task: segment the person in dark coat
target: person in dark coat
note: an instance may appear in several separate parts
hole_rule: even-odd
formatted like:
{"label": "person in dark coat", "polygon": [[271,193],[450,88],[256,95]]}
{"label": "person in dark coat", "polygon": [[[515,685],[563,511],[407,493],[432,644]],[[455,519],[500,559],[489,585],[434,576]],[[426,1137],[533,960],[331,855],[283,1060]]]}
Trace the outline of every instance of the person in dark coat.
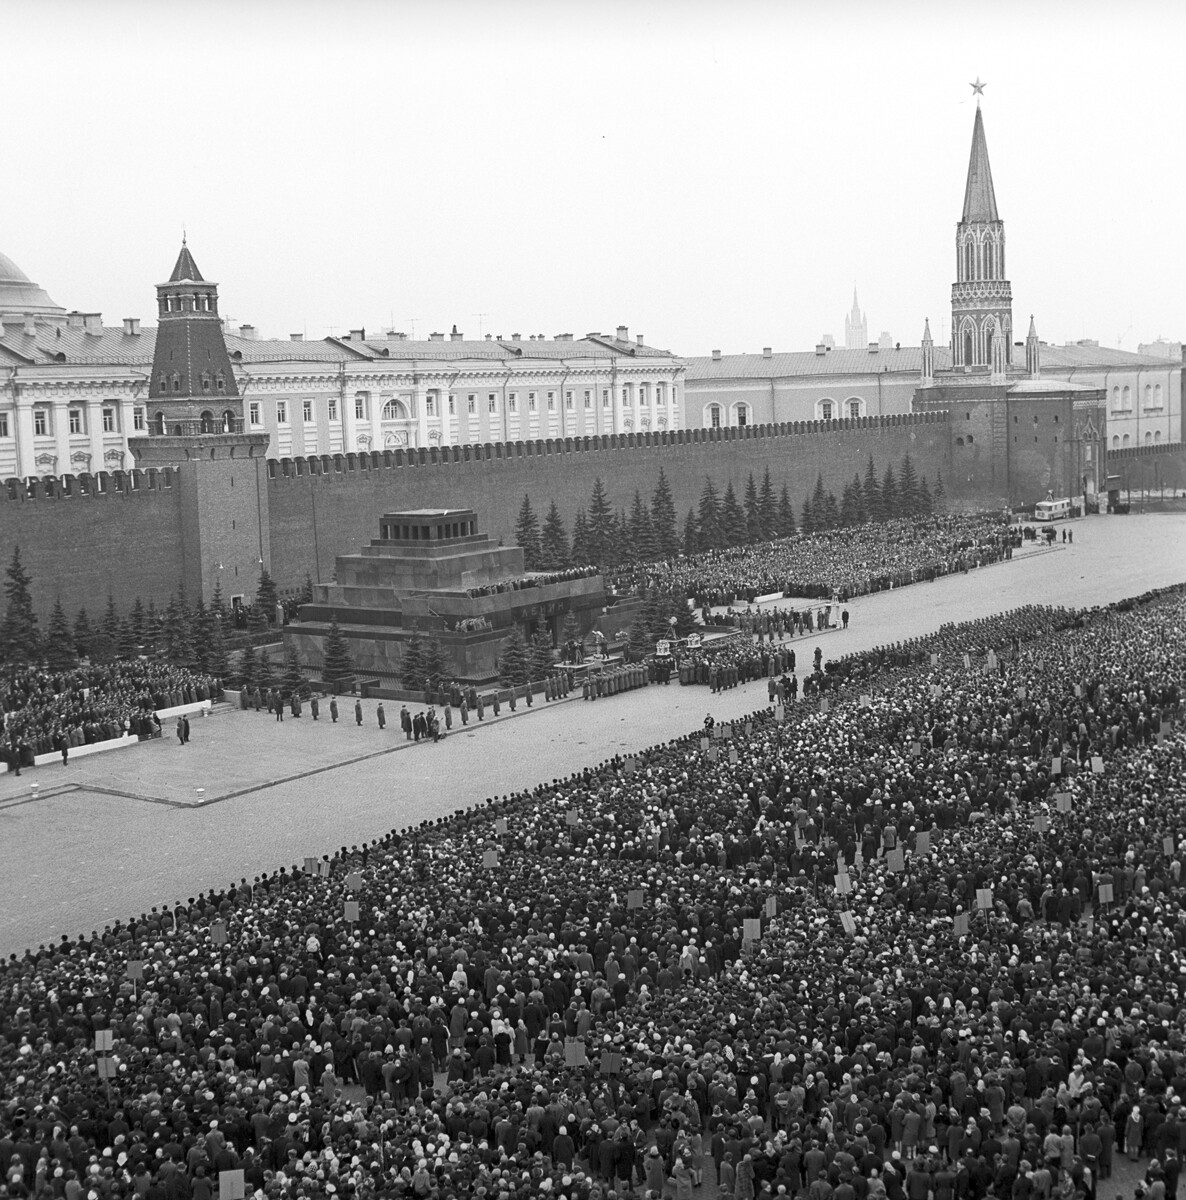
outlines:
{"label": "person in dark coat", "polygon": [[355,710],[356,724],[361,727],[363,720],[363,712],[360,699],[355,701]]}
{"label": "person in dark coat", "polygon": [[385,729],[386,721],[384,705],[380,702],[377,707],[376,714],[378,725],[380,730]]}
{"label": "person in dark coat", "polygon": [[317,721],[319,716],[319,703],[317,695],[313,695],[310,699],[310,708],[312,717],[314,721]]}

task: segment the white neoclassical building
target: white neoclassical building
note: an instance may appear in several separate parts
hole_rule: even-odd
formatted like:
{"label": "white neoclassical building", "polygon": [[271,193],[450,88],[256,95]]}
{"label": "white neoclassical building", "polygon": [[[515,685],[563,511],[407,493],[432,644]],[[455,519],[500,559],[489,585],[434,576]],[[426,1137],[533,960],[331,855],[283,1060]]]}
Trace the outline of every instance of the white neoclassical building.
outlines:
{"label": "white neoclassical building", "polygon": [[[363,329],[320,341],[261,339],[251,326],[224,327],[223,333],[246,432],[269,433],[269,456],[284,457],[666,430],[682,427],[684,362],[669,352],[651,347],[622,325],[609,333],[492,336],[469,340],[456,330],[413,341],[395,330],[370,338]],[[96,313],[67,312],[0,254],[0,478],[96,473],[132,467],[126,439],[159,428],[170,418],[170,403],[153,371],[158,331],[131,318],[112,328]],[[220,398],[214,371],[208,409],[196,414],[213,428],[236,416]],[[189,402],[201,408],[202,395],[195,379]],[[216,304],[216,287],[202,282]],[[184,291],[184,282],[161,286]]]}

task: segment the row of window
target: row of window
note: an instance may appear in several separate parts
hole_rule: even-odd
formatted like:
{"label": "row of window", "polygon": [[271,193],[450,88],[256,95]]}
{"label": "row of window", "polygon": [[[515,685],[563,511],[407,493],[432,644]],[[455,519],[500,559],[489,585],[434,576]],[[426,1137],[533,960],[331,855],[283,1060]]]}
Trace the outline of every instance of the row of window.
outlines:
{"label": "row of window", "polygon": [[[852,397],[845,400],[842,405],[830,398],[823,398],[815,403],[816,420],[830,421],[842,417],[846,419],[860,419],[864,414],[864,401],[856,397]],[[722,406],[718,404],[710,404],[706,410],[706,426],[712,428],[720,428],[724,423],[724,414]],[[744,403],[738,403],[731,406],[735,419],[733,423],[738,427],[744,427],[750,424],[751,415],[748,406]]]}
{"label": "row of window", "polygon": [[[216,373],[202,372],[199,378],[200,386],[203,393],[209,394],[213,391],[219,394],[226,393],[227,380],[224,373],[220,371]],[[170,392],[181,393],[184,379],[183,374],[176,372],[170,373],[162,372],[158,378],[160,393]]]}
{"label": "row of window", "polygon": [[[1112,440],[1112,448],[1117,449],[1127,447],[1132,444],[1129,433],[1121,435],[1113,435]],[[1147,431],[1144,435],[1144,444],[1148,445],[1153,444],[1159,444],[1162,440],[1162,435],[1161,431]]]}
{"label": "row of window", "polygon": [[[1124,386],[1113,386],[1111,397],[1111,407],[1113,412],[1133,411],[1133,394],[1129,386]],[[1147,410],[1158,410],[1163,408],[1163,393],[1161,384],[1147,384],[1143,388],[1143,408]]]}
{"label": "row of window", "polygon": [[[381,414],[381,420],[408,420],[410,415],[403,402],[393,398],[385,402]],[[357,421],[369,420],[369,394],[359,392],[354,399],[354,414]],[[248,422],[253,427],[261,427],[263,423],[262,401],[248,401]],[[279,426],[289,424],[288,400],[276,400],[276,421]],[[425,398],[425,410],[428,417],[438,416],[439,394],[431,391]],[[313,399],[303,399],[302,404],[302,419],[306,425],[314,422]],[[337,398],[329,398],[327,405],[327,420],[332,423],[339,421]],[[650,407],[650,389],[642,383],[638,388],[639,407]],[[539,412],[538,393],[531,391],[526,393],[526,411]],[[667,403],[667,385],[657,384],[654,390],[655,404],[660,405]],[[519,412],[519,392],[508,392],[507,397],[508,412],[513,414]],[[633,407],[633,384],[622,388],[622,406],[628,408]],[[466,400],[468,414],[475,415],[478,410],[478,393],[468,393]],[[545,393],[546,412],[556,412],[557,392],[549,391]],[[487,396],[487,411],[492,414],[498,413],[498,393],[490,392]],[[565,391],[564,396],[565,411],[575,411],[576,395],[574,391]],[[584,389],[582,398],[583,410],[593,410],[593,389]],[[448,416],[456,415],[456,395],[448,392],[446,401]],[[601,392],[602,409],[611,409],[611,391],[604,388]],[[672,403],[676,402],[676,389],[672,386],[670,393]]]}
{"label": "row of window", "polygon": [[[53,408],[37,406],[33,410],[33,432],[35,436],[42,437],[52,436],[54,432]],[[67,411],[67,428],[70,435],[82,435],[87,433],[86,409],[80,406],[71,406]],[[101,427],[103,433],[114,433],[119,431],[118,412],[115,407],[104,407],[101,411]],[[10,438],[13,434],[8,413],[0,413],[0,438]],[[143,431],[145,427],[145,414],[143,408],[134,408],[133,413],[133,430]]]}

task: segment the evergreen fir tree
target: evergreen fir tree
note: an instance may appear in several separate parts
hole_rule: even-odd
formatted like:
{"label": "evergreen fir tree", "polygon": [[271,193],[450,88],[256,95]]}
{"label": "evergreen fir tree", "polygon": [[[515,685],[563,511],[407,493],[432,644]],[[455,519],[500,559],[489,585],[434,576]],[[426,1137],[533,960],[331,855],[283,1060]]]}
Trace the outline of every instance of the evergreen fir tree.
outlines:
{"label": "evergreen fir tree", "polygon": [[277,687],[279,681],[272,662],[267,652],[261,649],[259,653],[257,676],[258,685],[263,692]]}
{"label": "evergreen fir tree", "polygon": [[640,491],[636,489],[629,521],[629,548],[631,560],[639,562],[651,562],[660,557],[654,536],[651,519],[650,509],[643,499]]}
{"label": "evergreen fir tree", "polygon": [[307,604],[312,603],[314,594],[313,591],[313,582],[310,574],[307,570],[303,584],[296,598],[299,604]]}
{"label": "evergreen fir tree", "polygon": [[200,596],[192,614],[193,648],[193,661],[195,669],[203,673],[208,673],[208,652],[211,636],[211,616]]}
{"label": "evergreen fir tree", "polygon": [[855,491],[854,486],[850,481],[843,489],[838,518],[840,526],[847,527],[859,524],[859,509],[856,496],[859,491],[859,482]]}
{"label": "evergreen fir tree", "polygon": [[229,674],[229,666],[223,620],[219,619],[211,609],[210,634],[206,655],[207,673],[222,680]]}
{"label": "evergreen fir tree", "polygon": [[110,644],[112,654],[117,653],[119,628],[119,618],[113,595],[109,592],[107,603],[99,628],[99,633],[105,641]]}
{"label": "evergreen fir tree", "polygon": [[912,517],[918,515],[920,511],[920,492],[918,476],[908,451],[902,461],[898,483],[899,509],[899,515],[906,517]]}
{"label": "evergreen fir tree", "polygon": [[515,686],[528,682],[528,656],[522,633],[516,625],[503,645],[502,651],[499,656],[497,665],[500,681],[505,686]]}
{"label": "evergreen fir tree", "polygon": [[546,629],[541,629],[532,638],[529,650],[529,672],[531,681],[542,681],[551,673],[554,665],[553,652],[550,635]]}
{"label": "evergreen fir tree", "polygon": [[930,515],[933,510],[933,499],[928,485],[925,476],[920,476],[918,487],[918,513],[923,516]]}
{"label": "evergreen fir tree", "polygon": [[139,654],[139,643],[136,637],[130,618],[122,620],[119,624],[117,639],[117,655],[122,660],[127,661],[137,658]]}
{"label": "evergreen fir tree", "polygon": [[573,641],[579,641],[581,636],[579,624],[575,615],[570,609],[564,616],[561,628],[561,640],[564,645]]}
{"label": "evergreen fir tree", "polygon": [[410,691],[420,691],[426,686],[426,648],[424,640],[418,632],[414,632],[406,644],[400,662],[400,679],[404,689]]}
{"label": "evergreen fir tree", "polygon": [[270,613],[260,601],[257,595],[255,602],[250,605],[247,612],[247,628],[254,635],[258,635],[264,632],[268,628],[271,617]]}
{"label": "evergreen fir tree", "polygon": [[745,511],[738,501],[731,480],[727,486],[721,506],[721,515],[720,519],[724,546],[730,548],[744,545],[747,540],[747,524]]}
{"label": "evergreen fir tree", "polygon": [[821,473],[818,473],[815,487],[811,496],[811,509],[813,525],[813,532],[820,531],[830,528],[826,504],[826,495]]}
{"label": "evergreen fir tree", "polygon": [[682,543],[683,554],[690,557],[698,554],[700,547],[700,538],[698,525],[694,511],[689,508],[684,524]]}
{"label": "evergreen fir tree", "polygon": [[74,645],[76,652],[80,658],[88,658],[93,637],[93,632],[85,606],[79,610],[75,620],[73,630]]}
{"label": "evergreen fir tree", "polygon": [[570,564],[568,537],[555,500],[553,498],[542,528],[540,542],[541,570],[558,571],[568,568]]}
{"label": "evergreen fir tree", "polygon": [[[668,627],[674,630],[675,637],[685,637],[696,631],[697,623],[685,597],[680,592],[670,592],[665,597],[664,610],[668,618]],[[675,618],[674,626],[670,621],[671,616]]]}
{"label": "evergreen fir tree", "polygon": [[760,540],[765,541],[774,539],[777,535],[778,525],[777,501],[774,490],[769,467],[768,465],[765,469],[759,493],[758,505],[760,528]]}
{"label": "evergreen fir tree", "polygon": [[839,508],[834,492],[828,492],[824,504],[824,528],[829,529],[834,529],[838,528],[840,524]]}
{"label": "evergreen fir tree", "polygon": [[872,455],[870,454],[862,486],[862,492],[864,507],[869,521],[880,522],[886,519],[882,503],[881,490],[876,474]]}
{"label": "evergreen fir tree", "polygon": [[[146,615],[142,600],[137,596],[129,615],[129,621],[134,639],[138,643],[143,643],[146,635],[145,631]],[[216,585],[215,597],[220,600],[220,594]]]}
{"label": "evergreen fir tree", "polygon": [[278,601],[278,594],[276,585],[266,568],[261,566],[260,578],[257,587],[255,604],[262,610],[264,616],[265,624],[269,625],[275,622],[275,612]]}
{"label": "evergreen fir tree", "polygon": [[574,567],[581,567],[593,565],[594,561],[589,544],[588,525],[584,510],[579,510],[574,520],[572,540],[571,562]]}
{"label": "evergreen fir tree", "polygon": [[255,688],[258,675],[258,661],[255,648],[250,645],[240,654],[237,676],[240,688],[249,691]]}
{"label": "evergreen fir tree", "polygon": [[635,663],[643,661],[653,650],[653,643],[641,613],[635,616],[631,624],[625,649],[625,656],[628,662]]}
{"label": "evergreen fir tree", "polygon": [[309,691],[308,685],[295,646],[289,643],[285,648],[284,665],[280,680],[280,688],[284,700],[288,701],[294,692],[305,697]]}
{"label": "evergreen fir tree", "polygon": [[747,481],[743,500],[746,526],[746,541],[751,544],[764,540],[759,498],[757,486],[752,472],[750,472]]}
{"label": "evergreen fir tree", "polygon": [[946,496],[941,471],[938,471],[935,486],[932,493],[932,511],[935,513],[942,513],[946,512]]}
{"label": "evergreen fir tree", "polygon": [[792,537],[796,535],[798,530],[793,507],[790,499],[788,486],[785,482],[781,489],[777,513],[776,526],[777,536],[781,538]]}
{"label": "evergreen fir tree", "polygon": [[529,495],[525,494],[519,511],[515,529],[515,542],[524,552],[525,568],[529,571],[539,570],[541,559],[541,536],[539,523],[530,501]]}
{"label": "evergreen fir tree", "polygon": [[614,545],[615,527],[613,511],[608,498],[603,480],[599,476],[595,479],[587,517],[587,543],[591,562],[598,565],[609,563],[612,559],[616,549]]}
{"label": "evergreen fir tree", "polygon": [[677,556],[680,550],[675,507],[670,485],[661,466],[657,485],[651,499],[651,524],[658,558],[672,558]]}
{"label": "evergreen fir tree", "polygon": [[50,671],[69,671],[78,665],[78,656],[75,645],[75,640],[59,598],[55,602],[47,627],[45,638],[45,660]]}
{"label": "evergreen fir tree", "polygon": [[0,622],[0,658],[12,671],[37,663],[40,656],[40,637],[37,618],[33,608],[31,593],[31,577],[22,565],[19,546],[15,548],[6,575],[4,590],[6,605],[4,617]]}
{"label": "evergreen fir tree", "polygon": [[724,536],[721,517],[721,504],[711,478],[706,476],[705,484],[700,498],[697,517],[698,545],[701,551],[721,549],[724,544]]}
{"label": "evergreen fir tree", "polygon": [[816,523],[815,516],[812,509],[812,503],[811,496],[807,495],[804,500],[799,528],[804,535],[808,536],[816,532]]}
{"label": "evergreen fir tree", "polygon": [[163,636],[163,615],[156,607],[154,601],[150,599],[145,616],[144,642],[145,646],[145,653],[152,657],[156,657],[160,655]]}
{"label": "evergreen fir tree", "polygon": [[335,618],[331,623],[324,647],[322,679],[333,688],[343,687],[354,674],[354,666],[347,642],[341,631]]}
{"label": "evergreen fir tree", "polygon": [[881,487],[881,500],[885,520],[891,520],[901,515],[899,503],[898,485],[892,464],[887,464]]}
{"label": "evergreen fir tree", "polygon": [[449,660],[439,639],[431,637],[424,646],[424,687],[434,692],[442,690],[451,673]]}
{"label": "evergreen fir tree", "polygon": [[869,519],[864,500],[864,493],[859,473],[855,473],[851,485],[855,515],[853,524],[863,524]]}

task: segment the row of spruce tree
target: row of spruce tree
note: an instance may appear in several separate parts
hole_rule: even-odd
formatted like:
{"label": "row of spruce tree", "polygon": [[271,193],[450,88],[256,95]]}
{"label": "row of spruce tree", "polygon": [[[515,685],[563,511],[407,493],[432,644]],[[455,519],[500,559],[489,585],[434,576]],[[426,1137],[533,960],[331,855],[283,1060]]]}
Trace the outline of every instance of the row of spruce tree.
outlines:
{"label": "row of spruce tree", "polygon": [[602,478],[596,478],[588,504],[576,513],[570,538],[554,499],[541,525],[529,495],[524,496],[515,526],[515,541],[523,550],[528,571],[557,571],[590,564],[610,568],[728,548],[867,523],[929,515],[946,507],[941,473],[931,487],[906,454],[896,470],[891,462],[880,477],[870,455],[863,477],[859,472],[843,487],[840,498],[825,488],[821,473],[796,514],[787,481],[777,493],[768,466],[759,483],[751,472],[740,501],[730,479],[722,495],[711,477],[707,477],[697,506],[688,510],[680,531],[670,486],[661,467],[650,501],[636,488],[629,510],[614,508]]}

